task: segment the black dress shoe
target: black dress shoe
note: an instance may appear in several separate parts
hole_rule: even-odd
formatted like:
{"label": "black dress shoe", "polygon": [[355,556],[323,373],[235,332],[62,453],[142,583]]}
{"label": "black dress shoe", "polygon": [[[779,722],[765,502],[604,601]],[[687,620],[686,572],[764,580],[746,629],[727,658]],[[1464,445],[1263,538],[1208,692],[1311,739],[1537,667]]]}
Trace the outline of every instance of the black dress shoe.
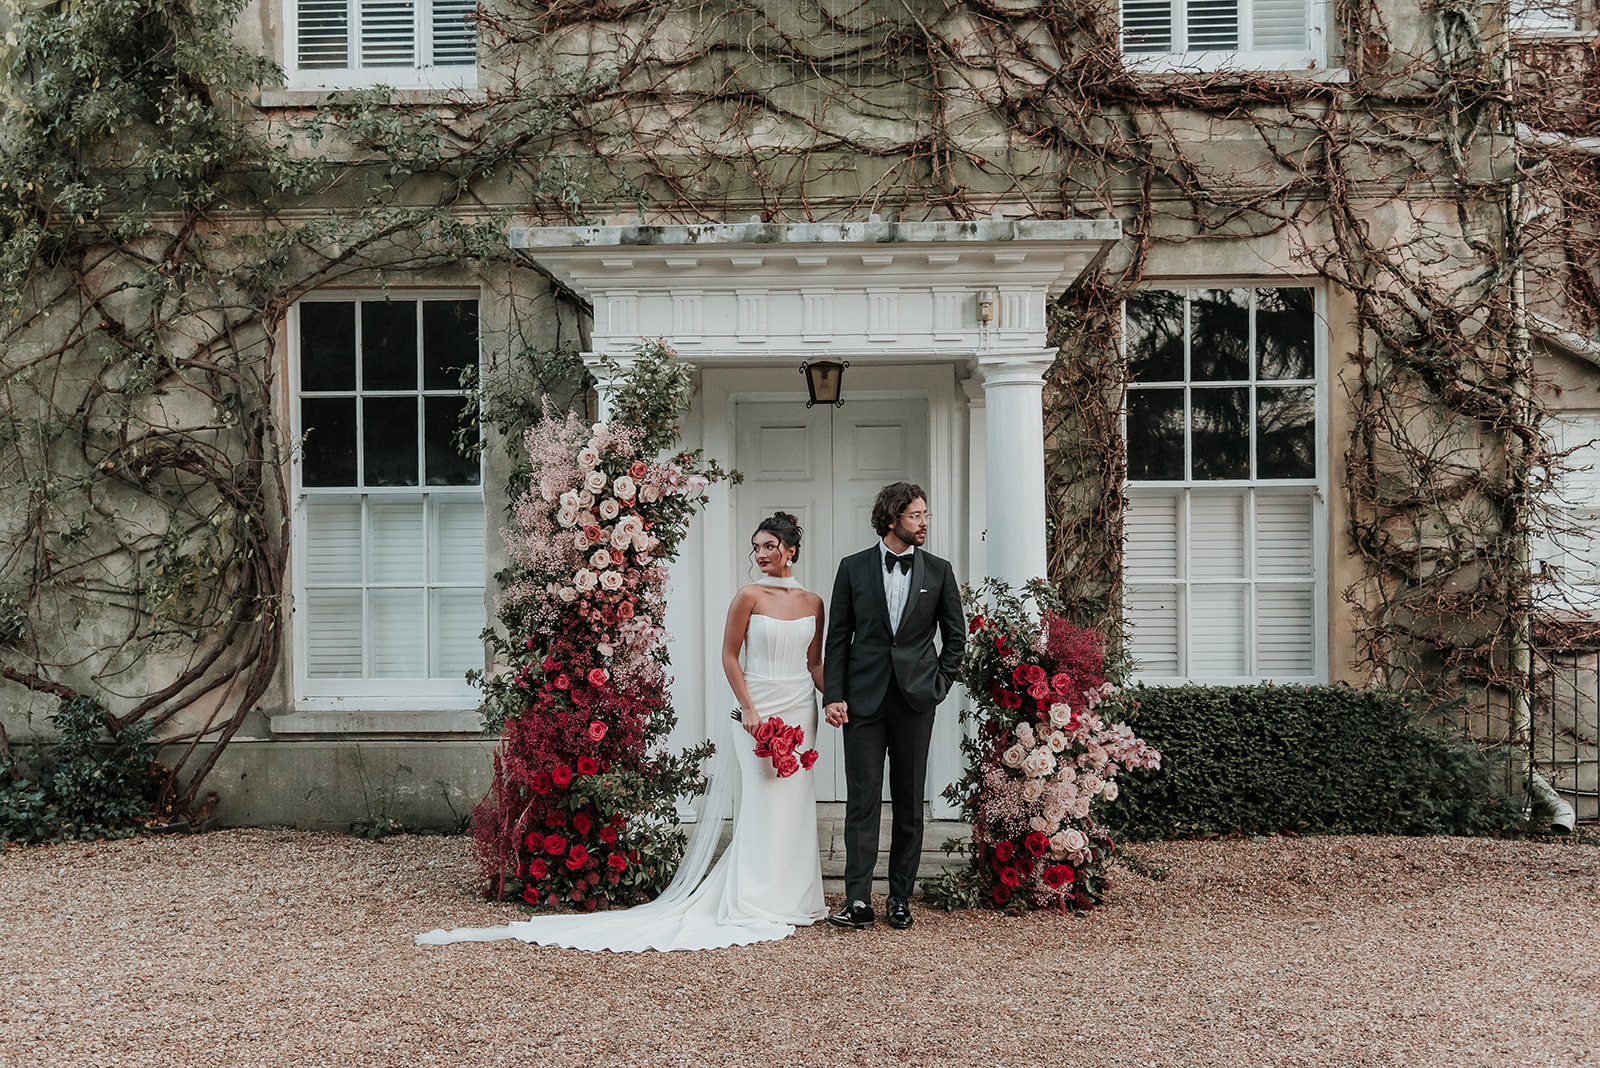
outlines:
{"label": "black dress shoe", "polygon": [[867,902],[858,899],[851,901],[837,913],[827,916],[827,922],[835,926],[853,929],[871,929],[874,925],[874,913]]}
{"label": "black dress shoe", "polygon": [[911,927],[914,921],[906,898],[902,897],[890,896],[887,901],[886,920],[891,927],[902,930]]}

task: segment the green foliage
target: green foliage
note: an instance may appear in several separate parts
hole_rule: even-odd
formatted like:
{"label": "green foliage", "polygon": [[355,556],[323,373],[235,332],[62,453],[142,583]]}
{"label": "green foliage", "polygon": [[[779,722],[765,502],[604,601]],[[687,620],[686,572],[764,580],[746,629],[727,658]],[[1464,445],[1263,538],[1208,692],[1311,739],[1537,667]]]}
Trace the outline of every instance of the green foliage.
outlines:
{"label": "green foliage", "polygon": [[9,768],[0,767],[0,841],[33,842],[124,837],[136,832],[151,810],[155,744],[148,724],[138,720],[114,735],[107,731],[108,712],[92,699],[77,697],[63,700],[51,720],[60,731],[60,740],[50,748],[38,781],[10,779]]}
{"label": "green foliage", "polygon": [[1143,839],[1240,833],[1355,833],[1483,835],[1509,830],[1520,820],[1520,805],[1506,791],[1517,777],[1505,761],[1439,729],[1418,722],[1422,695],[1357,690],[1346,686],[1281,686],[1138,688],[1124,695],[1138,704],[1139,734],[1163,753],[1161,770],[1119,779],[1122,791],[1107,813],[1121,835]]}

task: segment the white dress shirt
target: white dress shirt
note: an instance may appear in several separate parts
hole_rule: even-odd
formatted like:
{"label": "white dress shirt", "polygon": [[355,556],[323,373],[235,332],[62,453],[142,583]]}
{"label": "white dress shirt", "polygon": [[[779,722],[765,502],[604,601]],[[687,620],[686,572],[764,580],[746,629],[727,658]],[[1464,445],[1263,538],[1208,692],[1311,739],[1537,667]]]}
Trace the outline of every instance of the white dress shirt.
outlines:
{"label": "white dress shirt", "polygon": [[891,632],[897,632],[898,622],[907,600],[911,581],[911,574],[898,565],[891,570],[887,568],[886,560],[892,555],[907,555],[915,552],[915,547],[908,549],[906,554],[893,554],[886,543],[880,541],[880,567],[884,568],[883,575]]}

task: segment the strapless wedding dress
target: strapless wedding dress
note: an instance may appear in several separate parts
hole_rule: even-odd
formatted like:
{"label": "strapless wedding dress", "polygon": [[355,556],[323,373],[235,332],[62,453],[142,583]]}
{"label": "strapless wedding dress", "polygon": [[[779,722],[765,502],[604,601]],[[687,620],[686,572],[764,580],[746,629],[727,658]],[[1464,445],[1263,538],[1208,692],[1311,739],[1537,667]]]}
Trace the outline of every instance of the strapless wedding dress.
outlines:
{"label": "strapless wedding dress", "polygon": [[[731,843],[708,873],[697,879],[716,843],[720,808],[715,787],[708,792],[713,810],[703,814],[678,876],[658,900],[631,909],[593,914],[538,916],[499,927],[438,930],[417,937],[418,943],[431,944],[509,939],[590,951],[701,950],[781,939],[825,916],[817,836],[814,772],[802,770],[787,778],[778,778],[769,759],[755,757],[753,738],[724,715],[710,717],[731,735],[717,742],[719,750],[733,749],[739,784]],[[753,706],[762,717],[781,716],[786,723],[803,727],[805,739],[798,752],[816,745],[817,713],[813,681],[806,669],[806,655],[816,627],[814,617],[786,620],[752,614],[745,634],[745,677]]]}

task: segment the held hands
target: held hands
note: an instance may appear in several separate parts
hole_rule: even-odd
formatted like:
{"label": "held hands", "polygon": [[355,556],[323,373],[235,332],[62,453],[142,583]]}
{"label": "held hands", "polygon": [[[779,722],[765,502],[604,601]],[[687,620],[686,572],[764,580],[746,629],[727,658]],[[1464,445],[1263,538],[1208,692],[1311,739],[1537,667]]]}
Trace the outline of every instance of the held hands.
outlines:
{"label": "held hands", "polygon": [[762,717],[748,708],[741,708],[739,717],[741,727],[748,733],[753,734],[763,721]]}
{"label": "held hands", "polygon": [[832,726],[839,727],[848,722],[847,707],[847,702],[840,701],[826,704],[824,708],[825,721]]}

